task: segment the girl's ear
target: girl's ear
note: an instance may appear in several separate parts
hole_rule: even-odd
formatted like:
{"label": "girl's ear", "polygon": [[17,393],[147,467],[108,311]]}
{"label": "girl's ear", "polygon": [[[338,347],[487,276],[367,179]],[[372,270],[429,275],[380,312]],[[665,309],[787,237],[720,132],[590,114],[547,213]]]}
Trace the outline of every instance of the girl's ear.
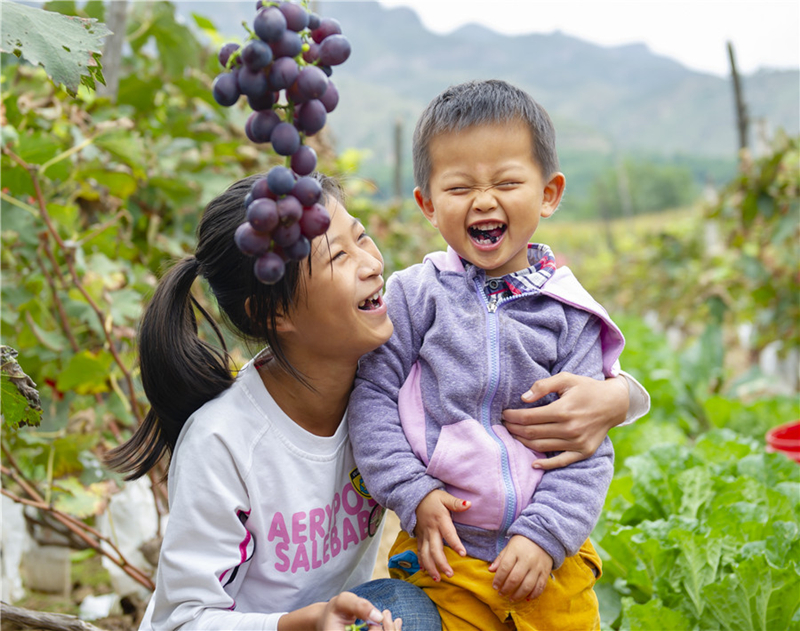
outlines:
{"label": "girl's ear", "polygon": [[420,188],[416,187],[414,190],[414,197],[417,204],[428,221],[436,228],[438,228],[435,214],[435,210],[431,199],[424,196]]}
{"label": "girl's ear", "polygon": [[549,217],[555,212],[559,205],[565,190],[565,178],[564,174],[560,172],[555,172],[544,187],[541,214],[542,217]]}
{"label": "girl's ear", "polygon": [[[293,325],[290,319],[282,314],[276,314],[276,333],[283,334],[295,330]],[[250,303],[251,299],[249,296],[245,302],[245,310],[249,318],[252,318],[251,308]]]}

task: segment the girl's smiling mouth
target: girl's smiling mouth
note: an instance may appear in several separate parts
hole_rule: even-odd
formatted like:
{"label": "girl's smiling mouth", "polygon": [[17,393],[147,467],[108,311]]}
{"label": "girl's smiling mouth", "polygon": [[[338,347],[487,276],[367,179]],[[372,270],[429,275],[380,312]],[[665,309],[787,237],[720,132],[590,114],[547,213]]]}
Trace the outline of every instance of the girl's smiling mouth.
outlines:
{"label": "girl's smiling mouth", "polygon": [[374,294],[358,304],[358,309],[361,310],[368,311],[380,309],[383,305],[383,302],[380,291],[380,290]]}

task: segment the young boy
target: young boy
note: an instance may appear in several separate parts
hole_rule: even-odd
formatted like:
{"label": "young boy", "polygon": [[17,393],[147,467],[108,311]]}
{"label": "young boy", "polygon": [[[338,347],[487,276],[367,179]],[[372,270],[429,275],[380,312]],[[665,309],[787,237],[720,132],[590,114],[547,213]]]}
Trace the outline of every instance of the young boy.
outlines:
{"label": "young boy", "polygon": [[608,437],[589,459],[543,474],[534,463],[546,455],[533,452],[511,437],[500,421],[502,409],[525,407],[516,375],[527,374],[531,382],[564,371],[600,379],[618,373],[618,358],[624,343],[621,332],[566,268],[557,269],[549,247],[529,243],[541,218],[554,214],[563,194],[566,178],[558,170],[554,128],[545,110],[524,92],[499,80],[452,86],[433,100],[422,114],[414,134],[415,198],[423,213],[448,243],[448,251],[430,254],[423,263],[391,276],[386,297],[395,332],[387,344],[363,358],[347,415],[357,464],[372,497],[398,514],[403,529],[390,552],[390,573],[423,587],[441,611],[444,631],[507,629],[600,629],[598,603],[592,587],[600,573],[600,561],[588,538],[598,518],[613,474],[613,450]]}

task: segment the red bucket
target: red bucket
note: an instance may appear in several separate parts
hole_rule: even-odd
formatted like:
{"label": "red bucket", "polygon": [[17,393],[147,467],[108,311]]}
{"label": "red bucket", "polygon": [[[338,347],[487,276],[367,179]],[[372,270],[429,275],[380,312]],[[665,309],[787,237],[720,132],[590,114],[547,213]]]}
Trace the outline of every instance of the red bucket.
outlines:
{"label": "red bucket", "polygon": [[780,452],[785,454],[800,464],[800,420],[773,428],[766,433],[767,452]]}

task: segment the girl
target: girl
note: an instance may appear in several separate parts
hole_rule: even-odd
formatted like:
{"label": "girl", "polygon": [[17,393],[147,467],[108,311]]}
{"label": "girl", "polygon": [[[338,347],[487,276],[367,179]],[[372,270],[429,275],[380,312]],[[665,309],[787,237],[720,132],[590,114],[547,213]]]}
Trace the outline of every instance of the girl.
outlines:
{"label": "girl", "polygon": [[[262,285],[253,275],[253,260],[239,252],[232,235],[245,218],[244,198],[258,176],[237,182],[208,205],[199,226],[196,254],[179,261],[161,280],[140,324],[139,346],[142,381],[152,409],[130,440],[109,453],[108,464],[133,479],[146,474],[166,452],[170,455],[169,482],[170,517],[163,542],[155,592],[140,628],[243,629],[339,629],[358,618],[381,623],[384,630],[405,628],[429,631],[441,628],[436,609],[420,589],[398,580],[370,581],[380,539],[383,509],[372,500],[356,469],[344,419],[359,358],[389,339],[393,330],[381,297],[383,260],[377,247],[341,204],[340,190],[333,180],[319,176],[332,220],[327,234],[314,240],[308,260],[288,264],[284,278],[275,285]],[[571,382],[564,398],[548,407],[564,406],[554,417],[577,408],[570,418],[600,418],[610,426],[620,423],[629,407],[624,387],[581,379]],[[266,348],[234,375],[220,330],[191,294],[190,289],[198,275],[206,279],[229,326],[242,338]],[[218,336],[222,350],[199,339],[194,307],[202,313]],[[553,432],[543,436],[567,441],[567,449],[579,452],[598,435],[597,426],[577,440]]]}

